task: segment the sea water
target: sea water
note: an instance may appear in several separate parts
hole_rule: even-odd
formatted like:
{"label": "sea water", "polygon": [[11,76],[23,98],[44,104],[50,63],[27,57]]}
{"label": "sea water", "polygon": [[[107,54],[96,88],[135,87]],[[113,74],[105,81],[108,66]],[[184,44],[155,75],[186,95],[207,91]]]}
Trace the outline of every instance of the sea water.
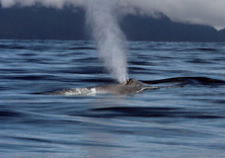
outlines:
{"label": "sea water", "polygon": [[[39,158],[45,157],[50,158],[72,158],[76,157],[97,158],[122,158],[126,157],[133,158],[153,157],[168,158],[192,157],[209,158],[225,158],[225,85],[192,83],[180,88],[159,89],[126,96],[103,95],[89,96],[57,96],[45,95],[46,92],[65,89],[95,86],[114,82],[102,63],[98,58],[95,43],[88,41],[21,40],[0,40],[0,154],[2,158],[28,158],[32,157]],[[176,77],[194,77],[198,76],[216,79],[225,80],[225,48],[224,43],[158,42],[149,42],[128,42],[129,49],[127,53],[129,77],[141,80],[155,80]]]}

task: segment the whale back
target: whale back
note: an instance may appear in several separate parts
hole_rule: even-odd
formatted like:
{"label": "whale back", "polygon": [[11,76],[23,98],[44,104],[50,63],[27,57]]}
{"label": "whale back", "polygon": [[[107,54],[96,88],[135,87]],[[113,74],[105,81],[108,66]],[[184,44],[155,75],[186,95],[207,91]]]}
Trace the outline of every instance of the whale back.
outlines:
{"label": "whale back", "polygon": [[143,85],[143,83],[135,79],[132,78],[130,79],[124,83],[128,86],[135,87],[142,87]]}
{"label": "whale back", "polygon": [[94,87],[80,88],[66,89],[53,92],[50,93],[50,95],[94,95],[98,93],[107,94],[107,93],[111,94],[126,95],[131,94],[138,93],[146,89],[154,89],[154,87],[145,87],[143,83],[137,80],[131,78],[125,82],[121,83],[110,84],[97,86]]}
{"label": "whale back", "polygon": [[134,79],[130,79],[127,81],[122,83],[114,84],[105,85],[99,86],[96,87],[96,92],[99,93],[105,93],[122,94],[128,94],[140,92],[143,88],[143,84],[141,82]]}

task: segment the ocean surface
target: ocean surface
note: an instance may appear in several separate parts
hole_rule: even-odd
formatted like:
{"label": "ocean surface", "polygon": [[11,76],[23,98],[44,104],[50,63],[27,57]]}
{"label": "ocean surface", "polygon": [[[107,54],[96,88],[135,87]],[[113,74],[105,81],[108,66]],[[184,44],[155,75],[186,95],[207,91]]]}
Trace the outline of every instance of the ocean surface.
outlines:
{"label": "ocean surface", "polygon": [[103,64],[98,58],[95,44],[90,41],[24,40],[0,40],[0,158],[117,158],[142,158],[146,157],[163,158],[225,158],[225,43],[157,42],[128,42],[129,49],[127,53],[129,68],[129,77],[148,82],[154,85],[176,85],[182,82],[183,86],[179,87],[151,90],[125,96],[99,94],[92,96],[60,96],[46,95],[46,92],[70,88],[87,87],[106,84],[115,83],[112,77],[105,69]]}

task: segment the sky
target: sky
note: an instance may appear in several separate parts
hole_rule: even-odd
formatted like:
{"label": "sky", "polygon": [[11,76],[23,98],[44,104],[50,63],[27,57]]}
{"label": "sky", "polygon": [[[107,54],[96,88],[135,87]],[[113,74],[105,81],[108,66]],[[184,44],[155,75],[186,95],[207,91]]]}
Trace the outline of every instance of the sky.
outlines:
{"label": "sky", "polygon": [[[195,24],[200,24],[209,25],[214,27],[219,30],[220,29],[225,28],[225,0],[108,0],[111,1],[115,1],[119,10],[123,13],[130,14],[135,14],[140,13],[144,15],[154,16],[158,15],[155,13],[162,13],[168,16],[172,20],[177,22],[181,22]],[[49,7],[62,8],[67,5],[72,5],[78,7],[85,7],[94,0],[0,0],[1,5],[5,8],[9,7],[13,7],[14,5],[27,6],[32,6],[38,3],[44,6]]]}

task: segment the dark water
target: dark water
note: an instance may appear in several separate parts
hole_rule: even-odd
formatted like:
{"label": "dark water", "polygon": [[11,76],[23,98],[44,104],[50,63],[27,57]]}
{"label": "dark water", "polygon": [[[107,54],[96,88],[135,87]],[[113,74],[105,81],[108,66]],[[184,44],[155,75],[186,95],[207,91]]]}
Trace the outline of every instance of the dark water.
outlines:
{"label": "dark water", "polygon": [[[128,53],[130,77],[146,81],[173,78],[178,79],[168,84],[176,84],[181,81],[185,83],[183,87],[153,90],[134,95],[124,96],[101,95],[91,96],[54,96],[38,94],[44,92],[67,88],[85,87],[114,82],[104,69],[103,65],[97,58],[95,47],[93,43],[86,41],[34,41],[0,40],[0,149],[0,157],[7,158],[28,158],[32,157],[63,158],[83,157],[90,158],[113,158],[126,157],[141,158],[145,157],[176,158],[187,157],[216,158],[225,157],[225,84],[211,79],[225,80],[225,43],[177,43],[155,42],[129,42],[130,49]],[[179,79],[181,77],[189,77]]]}

